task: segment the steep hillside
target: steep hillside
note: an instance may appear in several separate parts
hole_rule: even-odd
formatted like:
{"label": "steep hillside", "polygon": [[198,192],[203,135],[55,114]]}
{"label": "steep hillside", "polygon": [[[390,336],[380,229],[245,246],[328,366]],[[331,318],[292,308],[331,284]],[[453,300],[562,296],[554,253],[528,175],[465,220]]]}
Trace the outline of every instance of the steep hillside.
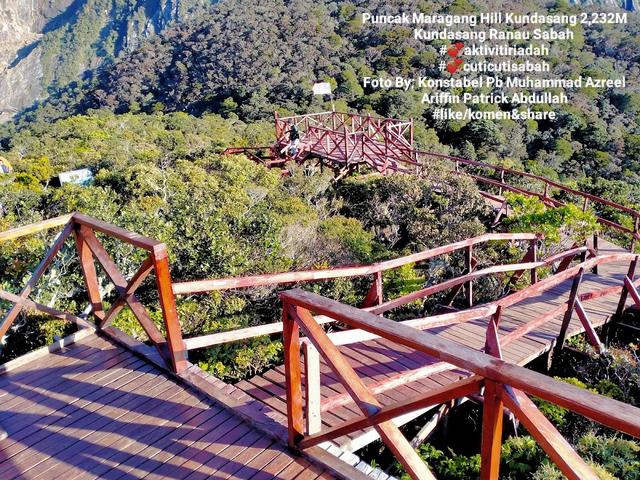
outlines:
{"label": "steep hillside", "polygon": [[[535,105],[541,109],[556,111],[556,121],[446,121],[433,119],[434,105],[422,103],[420,91],[366,89],[362,84],[363,76],[444,77],[437,69],[439,42],[427,43],[414,39],[411,29],[373,27],[358,20],[362,11],[388,11],[389,5],[381,1],[313,2],[309,0],[267,0],[257,5],[251,0],[222,0],[210,14],[167,30],[105,71],[81,95],[63,96],[46,104],[30,118],[47,120],[102,107],[119,112],[185,111],[198,115],[211,111],[248,120],[269,118],[274,110],[303,111],[325,108],[310,92],[312,83],[325,78],[335,82],[338,109],[373,111],[381,115],[416,119],[416,140],[420,148],[445,151],[492,162],[501,162],[560,179],[592,184],[597,193],[614,195],[640,202],[640,74],[637,63],[640,46],[640,24],[638,15],[632,12],[626,25],[575,26],[575,39],[551,45],[551,74],[560,78],[587,76],[609,78],[626,77],[626,89],[565,89],[569,103]],[[393,11],[461,12],[481,9],[578,13],[588,7],[576,7],[563,0],[549,4],[534,0],[517,3],[495,0],[487,7],[486,2],[401,0],[394,4]],[[490,105],[486,108],[509,108],[509,105]]]}
{"label": "steep hillside", "polygon": [[0,121],[7,120],[16,113],[60,87],[80,79],[86,71],[112,61],[122,52],[129,52],[139,46],[141,39],[157,33],[188,16],[203,12],[210,5],[211,0],[34,0],[1,0],[0,5],[0,98]]}
{"label": "steep hillside", "polygon": [[[435,105],[421,101],[423,91],[379,90],[363,87],[362,77],[388,76],[446,78],[437,68],[441,43],[417,40],[410,28],[362,25],[361,12],[417,11],[451,13],[487,11],[579,13],[593,7],[571,5],[568,0],[514,2],[506,0],[493,0],[489,4],[475,0],[397,0],[392,7],[382,0],[333,1],[289,0],[221,0],[209,13],[165,30],[103,70],[81,87],[60,92],[22,117],[23,123],[43,123],[96,109],[107,109],[119,113],[183,111],[197,115],[213,112],[247,121],[268,119],[274,110],[302,112],[327,108],[319,97],[311,96],[311,84],[322,79],[335,82],[337,109],[368,111],[385,116],[416,119],[415,141],[421,149],[449,152],[471,158],[513,166],[568,182],[599,195],[635,204],[640,203],[640,73],[637,62],[640,49],[640,15],[630,12],[625,25],[575,25],[573,40],[550,44],[550,74],[558,78],[594,77],[599,78],[626,78],[626,89],[606,88],[562,89],[568,103],[538,103],[533,108],[556,113],[556,121],[510,120],[440,120],[434,118]],[[508,110],[511,104],[485,104],[482,108]],[[7,135],[3,134],[5,146],[11,145]],[[469,104],[468,109],[479,109],[479,105]],[[490,61],[500,57],[485,56]]]}

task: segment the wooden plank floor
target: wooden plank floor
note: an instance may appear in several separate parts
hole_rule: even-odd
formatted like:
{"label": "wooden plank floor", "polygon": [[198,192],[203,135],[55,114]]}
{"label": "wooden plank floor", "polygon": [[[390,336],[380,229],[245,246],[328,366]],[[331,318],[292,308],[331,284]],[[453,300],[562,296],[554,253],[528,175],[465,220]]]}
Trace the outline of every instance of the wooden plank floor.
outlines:
{"label": "wooden plank floor", "polygon": [[[70,346],[18,365],[0,375],[0,479],[83,479],[96,478],[119,479],[185,479],[224,478],[299,479],[334,478],[329,472],[295,455],[270,436],[244,422],[240,416],[212,400],[197,389],[178,383],[150,362],[135,355],[120,345],[92,333]],[[438,363],[434,358],[386,341],[374,340],[338,347],[366,383],[377,382],[406,371]],[[284,387],[284,368],[280,366],[232,387],[217,381],[219,390],[241,399],[268,407],[274,414],[271,418],[283,423],[286,416],[286,397]],[[508,308],[503,315],[499,332],[503,335],[565,301],[571,286],[570,280],[552,290]],[[503,349],[505,360],[524,365],[551,349],[560,328],[561,318],[557,318]],[[380,401],[387,405],[450,383],[468,375],[467,371],[442,368],[430,376],[378,394]],[[431,332],[476,349],[484,347],[486,320],[435,329]],[[628,265],[612,263],[600,266],[600,275],[585,274],[581,293],[621,284]],[[617,306],[617,297],[611,296],[584,303],[592,324],[599,326],[609,320]],[[354,451],[378,438],[373,430],[369,429],[337,439],[337,444],[345,451]],[[354,404],[348,403],[323,414],[323,424],[328,427],[361,415]],[[326,398],[345,393],[345,389],[327,366],[321,363],[322,396]],[[620,251],[618,247],[601,240],[600,253]],[[567,335],[572,336],[584,331],[575,317]],[[398,420],[401,424],[413,418],[408,416]]]}
{"label": "wooden plank floor", "polygon": [[148,362],[110,341],[91,334],[75,344],[0,374],[0,427],[6,434],[0,442],[0,479],[86,479],[93,478],[116,479],[195,479],[216,478],[303,479],[334,478],[324,470],[295,455],[270,437],[250,426],[233,413],[193,389],[178,383]]}
{"label": "wooden plank floor", "polygon": [[[389,160],[386,167],[393,171],[399,168],[406,168],[411,166],[407,164],[403,165],[398,159],[404,159],[403,152],[396,148],[387,151],[387,155],[385,155],[385,144],[382,142],[367,142],[363,145],[361,140],[354,145],[350,143],[348,147],[349,157],[349,164],[368,163],[371,167],[381,170],[385,165],[385,159]],[[301,140],[301,143],[314,147],[309,152],[321,158],[330,163],[334,163],[339,168],[345,166],[346,146],[341,142],[336,144],[336,137],[331,136],[325,137],[321,143],[319,143],[319,136],[315,134],[320,132],[306,133]]]}
{"label": "wooden plank floor", "polygon": [[[375,340],[338,347],[367,385],[403,372],[436,363],[434,358],[384,340]],[[502,336],[566,301],[573,281],[569,280],[556,288],[507,308],[503,313],[499,331]],[[526,365],[552,348],[560,330],[563,317],[558,317],[502,349],[504,360],[521,365]],[[281,413],[286,415],[284,368],[280,366],[260,375],[235,385],[249,395]],[[465,371],[455,369],[441,372],[378,395],[381,404],[388,405],[411,396],[427,392],[435,387],[448,384],[470,374]],[[487,320],[479,320],[429,331],[478,350],[484,348]],[[588,273],[584,275],[580,293],[599,290],[610,285],[621,285],[629,264],[611,263],[600,266],[599,275]],[[614,295],[583,303],[593,326],[601,326],[610,319],[617,307],[619,297]],[[377,435],[369,429],[336,439],[337,446],[347,451],[354,451],[376,439]],[[335,426],[342,421],[361,415],[354,402],[322,414],[323,427]],[[325,399],[346,391],[326,364],[321,362],[321,396]],[[566,338],[580,334],[585,330],[574,313]],[[615,253],[623,251],[620,247],[600,239],[600,254]],[[396,423],[405,423],[416,416],[406,417]]]}

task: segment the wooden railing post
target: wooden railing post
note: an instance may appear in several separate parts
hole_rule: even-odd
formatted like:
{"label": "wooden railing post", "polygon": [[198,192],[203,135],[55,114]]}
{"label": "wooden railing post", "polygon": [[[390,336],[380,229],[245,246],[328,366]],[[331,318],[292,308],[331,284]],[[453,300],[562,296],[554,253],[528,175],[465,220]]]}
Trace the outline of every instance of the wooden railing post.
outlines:
{"label": "wooden railing post", "polygon": [[306,423],[306,434],[311,435],[321,430],[321,401],[320,378],[320,358],[317,350],[311,343],[306,342],[302,343],[305,363],[305,383],[306,405],[306,413],[305,417]]}
{"label": "wooden railing post", "polygon": [[[472,273],[473,269],[473,246],[469,245],[465,250],[465,270],[466,274]],[[465,292],[467,304],[469,308],[473,306],[473,287],[472,280],[465,283]]]}
{"label": "wooden railing post", "polygon": [[382,124],[385,153],[384,167],[383,174],[386,174],[389,163],[389,135],[387,126],[387,122],[386,120],[382,122]]}
{"label": "wooden railing post", "polygon": [[45,272],[49,267],[63,246],[67,238],[71,235],[73,228],[71,223],[67,223],[63,231],[59,233],[51,248],[48,251],[43,259],[35,269],[24,288],[20,294],[19,299],[5,315],[0,324],[0,338],[4,336],[15,320],[23,309],[28,298],[31,293],[35,288],[38,282]]}
{"label": "wooden railing post", "polygon": [[597,480],[598,476],[593,471],[576,452],[572,446],[565,440],[550,421],[541,413],[533,402],[521,391],[505,386],[502,398],[506,406],[524,426],[566,477],[571,480]]}
{"label": "wooden railing post", "polygon": [[345,163],[348,167],[349,163],[349,157],[348,138],[348,132],[346,128],[345,128],[343,133],[344,137],[345,158]]}
{"label": "wooden railing post", "polygon": [[154,249],[152,253],[160,304],[166,331],[167,343],[172,364],[173,369],[177,373],[183,372],[187,367],[186,352],[181,331],[174,294],[172,288],[168,258],[168,253],[165,244],[159,244]]}
{"label": "wooden railing post", "polygon": [[410,120],[410,136],[411,158],[412,160],[417,162],[417,152],[414,148],[414,120],[412,117]]}
{"label": "wooden railing post", "polygon": [[[534,239],[530,241],[530,254],[531,262],[538,262],[538,257],[537,246],[538,240]],[[535,284],[538,280],[537,274],[537,270],[535,267],[530,270],[531,280],[531,284]]]}
{"label": "wooden railing post", "polygon": [[631,243],[630,248],[630,252],[634,252],[638,234],[639,234],[640,228],[640,216],[636,215],[634,221],[634,225]]}
{"label": "wooden railing post", "polygon": [[569,324],[571,320],[575,306],[577,298],[579,287],[583,277],[584,269],[580,268],[579,273],[573,279],[572,287],[567,305],[567,309],[565,313],[559,334],[557,339],[556,348],[558,352],[563,349]]}
{"label": "wooden railing post", "polygon": [[365,298],[362,303],[362,308],[373,307],[371,306],[379,305],[383,303],[383,284],[382,271],[378,271],[374,274],[372,283],[370,288]]}
{"label": "wooden railing post", "polygon": [[[623,287],[617,309],[615,313],[616,317],[620,318],[624,312],[625,307],[627,298],[629,293],[627,287],[626,282]],[[628,271],[626,277],[630,279],[633,282],[637,265],[640,258],[640,256],[636,256],[630,263]]]}
{"label": "wooden railing post", "polygon": [[485,353],[496,357],[502,359],[502,355],[498,332],[500,322],[503,308],[502,306],[498,306],[496,311],[490,318],[487,328],[485,344]]}
{"label": "wooden railing post", "polygon": [[287,409],[288,433],[288,443],[292,448],[304,437],[301,383],[300,352],[299,327],[295,320],[290,316],[289,311],[290,306],[283,302],[283,310],[282,314],[284,357]]}
{"label": "wooden railing post", "polygon": [[503,386],[492,381],[485,380],[484,398],[483,407],[483,420],[481,450],[481,480],[498,480],[499,476],[500,457],[502,441],[503,413],[503,402],[502,398]]}
{"label": "wooden railing post", "polygon": [[[361,411],[367,418],[381,411],[382,405],[371,391],[364,383],[353,368],[329,338],[307,309],[302,307],[291,307],[287,305],[288,315],[295,318],[305,332],[309,339],[322,355],[327,364],[331,368]],[[415,480],[436,480],[427,466],[418,455],[392,420],[387,420],[373,425],[382,439],[411,477]],[[293,361],[285,355],[285,362],[290,365]],[[289,345],[290,339],[285,338],[285,344]],[[301,423],[301,410],[295,414],[300,416]],[[289,424],[293,421],[290,417]],[[297,364],[299,369],[299,359]],[[292,408],[288,404],[288,409]]]}
{"label": "wooden railing post", "polygon": [[625,285],[629,294],[632,298],[636,307],[640,308],[640,295],[635,287],[635,286],[631,280],[627,277],[624,279]]}
{"label": "wooden railing post", "polygon": [[592,346],[596,349],[598,353],[603,353],[605,349],[595,329],[588,318],[587,314],[584,308],[579,299],[577,299],[575,305],[576,312],[578,317],[582,324],[586,334]]}
{"label": "wooden railing post", "polygon": [[73,232],[75,238],[76,248],[80,262],[85,286],[91,306],[91,314],[95,317],[97,326],[100,327],[105,315],[96,269],[93,256],[81,233],[81,226],[75,223]]}
{"label": "wooden railing post", "polygon": [[278,112],[274,110],[274,116],[276,135],[276,139],[278,142],[282,140],[282,131]]}
{"label": "wooden railing post", "polygon": [[[599,248],[598,244],[599,242],[599,238],[597,233],[593,233],[593,250],[596,256],[599,255]],[[598,272],[598,265],[595,265],[593,269],[592,268],[592,273],[596,274],[597,276]]]}

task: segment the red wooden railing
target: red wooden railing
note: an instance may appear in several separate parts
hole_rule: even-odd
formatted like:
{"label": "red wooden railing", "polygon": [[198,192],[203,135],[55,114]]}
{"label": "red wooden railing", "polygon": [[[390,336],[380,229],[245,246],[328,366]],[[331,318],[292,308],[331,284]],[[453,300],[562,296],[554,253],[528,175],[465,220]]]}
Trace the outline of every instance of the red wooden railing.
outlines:
{"label": "red wooden railing", "polygon": [[275,112],[276,144],[281,148],[289,143],[288,132],[292,125],[297,125],[302,137],[301,151],[312,153],[347,167],[359,163],[367,163],[381,172],[394,171],[413,172],[417,166],[413,144],[413,121],[404,121],[395,119],[341,112],[326,112],[286,117],[281,117]]}
{"label": "red wooden railing", "polygon": [[[575,310],[591,345],[600,353],[604,348],[582,304],[605,296],[620,295],[620,299],[616,314],[621,315],[629,295],[636,306],[640,307],[640,297],[637,291],[640,279],[634,280],[638,257],[631,254],[622,253],[595,257],[575,266],[559,272],[532,285],[496,301],[476,308],[398,322],[400,324],[420,330],[428,330],[455,325],[476,320],[488,319],[485,335],[484,351],[501,359],[504,347],[533,331],[539,329],[558,317],[564,316],[556,342],[556,349],[563,348],[568,327]],[[499,331],[502,318],[508,312],[508,308],[520,302],[543,294],[569,279],[574,279],[569,298],[564,302],[537,317],[533,317],[516,328],[500,336]],[[584,273],[601,264],[630,261],[628,273],[619,284],[582,293],[579,292]],[[454,365],[444,362],[440,362],[393,375],[370,386],[375,393],[381,393],[405,383],[418,380],[440,372],[455,369]],[[328,338],[337,346],[367,341],[377,338],[375,334],[357,329],[328,333]],[[312,403],[307,418],[319,418],[320,413],[346,404],[353,400],[347,395],[342,394]],[[306,367],[312,371],[318,368],[308,364],[318,361],[316,357],[305,357]],[[319,324],[335,321],[332,317],[320,316],[315,319]],[[385,308],[372,307],[364,310],[374,314],[381,314]],[[307,386],[319,385],[319,378],[307,379]]]}
{"label": "red wooden railing", "polygon": [[[565,202],[552,197],[553,192],[561,192],[581,199],[582,208],[585,212],[591,203],[595,208],[598,223],[614,231],[629,235],[631,239],[630,251],[634,250],[636,243],[640,238],[640,212],[634,209],[600,197],[568,187],[562,184],[537,175],[500,166],[432,152],[422,151],[416,151],[417,161],[424,165],[428,165],[430,158],[437,158],[453,163],[456,172],[471,176],[477,183],[497,189],[499,195],[506,191],[537,197],[546,205],[552,207],[564,206]],[[628,218],[631,227],[623,225],[612,220],[603,217],[599,209],[608,208],[619,214]],[[541,192],[510,184],[505,179],[505,175],[516,177],[541,186]],[[494,178],[489,177],[466,171],[464,166],[484,170],[494,171]],[[487,192],[480,192],[491,199],[505,202],[501,197],[497,197]],[[507,208],[505,203],[502,208]]]}
{"label": "red wooden railing", "polygon": [[[483,394],[483,426],[481,452],[481,480],[498,480],[502,435],[503,410],[506,406],[518,418],[562,472],[571,480],[595,480],[599,477],[578,455],[571,446],[537,408],[527,395],[533,395],[583,415],[610,428],[640,438],[640,409],[581,389],[431,334],[302,290],[282,292],[288,427],[290,445],[304,449],[368,427],[373,427],[413,479],[431,479],[435,478],[392,420],[400,415],[471,395]],[[442,362],[470,372],[470,377],[392,405],[383,406],[376,397],[376,389],[362,380],[312,314],[319,314],[347,325],[354,329],[427,354]],[[318,367],[309,362],[309,358],[319,361],[320,355],[345,388],[348,396],[362,412],[362,416],[320,431],[319,388],[320,376]],[[301,332],[306,335],[306,412],[303,404],[300,348]],[[640,297],[631,281],[625,281],[625,286],[640,306]],[[615,260],[595,258],[578,267],[583,270],[596,264]],[[529,288],[549,288],[555,281],[552,276]],[[574,275],[573,268],[562,273],[565,279]],[[497,307],[511,304],[520,292]],[[616,261],[630,256],[616,256]]]}
{"label": "red wooden railing", "polygon": [[[75,213],[0,233],[0,242],[14,240],[55,227],[65,226],[19,295],[0,289],[0,298],[14,304],[0,322],[0,336],[5,334],[23,309],[39,311],[58,318],[74,322],[82,328],[93,328],[91,324],[78,316],[36,303],[28,298],[42,276],[53,261],[67,239],[73,234],[76,249],[82,269],[84,281],[96,328],[105,331],[125,305],[129,307],[152,343],[174,371],[179,372],[186,368],[187,363],[169,270],[168,254],[165,244],[79,213]],[[96,232],[121,241],[149,252],[148,256],[130,280],[126,280],[109,254],[96,236]],[[166,339],[136,296],[136,291],[152,271],[155,271],[156,285],[163,316]],[[118,297],[109,308],[105,309],[99,285],[95,262],[96,260],[116,288]]]}
{"label": "red wooden railing", "polygon": [[[450,305],[457,294],[464,288],[468,307],[473,306],[473,281],[488,275],[513,272],[508,283],[512,284],[526,271],[530,271],[531,283],[536,285],[493,303],[478,308],[409,320],[404,323],[420,329],[428,329],[492,316],[497,326],[500,310],[512,304],[513,299],[541,291],[550,282],[562,282],[568,278],[566,270],[574,258],[588,254],[594,257],[598,253],[586,247],[576,247],[541,260],[537,260],[537,244],[542,236],[528,233],[500,234],[488,234],[406,256],[369,265],[218,279],[171,283],[166,248],[164,244],[81,214],[73,214],[0,233],[0,241],[10,240],[47,229],[64,225],[64,229],[36,270],[20,295],[0,290],[0,298],[15,304],[0,324],[0,335],[5,333],[23,308],[31,308],[87,327],[87,322],[78,316],[35,303],[28,296],[67,238],[74,234],[88,294],[97,328],[107,328],[125,305],[129,306],[150,340],[177,371],[186,365],[186,351],[282,332],[282,323],[276,323],[182,339],[175,303],[175,296],[223,290],[364,276],[372,276],[372,282],[361,308],[376,314],[380,314],[449,289],[444,303]],[[390,300],[384,300],[383,274],[389,270],[462,250],[465,254],[467,273],[463,275]],[[521,262],[478,269],[473,253],[475,246],[490,241],[529,241],[529,248]],[[149,251],[149,256],[130,280],[126,281],[96,236],[96,231]],[[156,284],[164,317],[167,339],[157,328],[134,294],[152,270],[156,270]],[[99,289],[94,260],[98,261],[120,295],[110,308],[105,311]],[[513,332],[503,341],[508,343],[548,320],[565,312],[558,308],[517,332]],[[340,345],[364,340],[359,332],[344,331],[332,334]],[[568,310],[576,309],[588,332],[592,331],[581,303],[589,299],[578,295]],[[538,284],[537,269],[558,264],[556,275]],[[594,268],[609,257],[598,261],[582,265],[582,271]],[[623,287],[611,287],[604,294],[619,293]],[[500,348],[490,335],[486,345]],[[331,323],[333,319],[319,318],[320,323]],[[591,335],[595,347],[600,348],[599,342]],[[577,275],[575,267],[567,271]],[[573,290],[580,286],[577,280]]]}
{"label": "red wooden railing", "polygon": [[[329,160],[341,168],[338,178],[351,171],[349,167],[359,163],[366,163],[383,174],[398,172],[428,174],[429,159],[437,158],[450,162],[457,172],[471,176],[477,183],[497,191],[497,195],[483,190],[483,195],[493,201],[502,203],[497,219],[509,208],[501,193],[508,191],[538,198],[547,206],[554,207],[565,205],[564,201],[553,196],[558,192],[578,198],[584,211],[591,205],[595,207],[598,222],[607,229],[630,236],[630,250],[634,251],[636,244],[640,239],[640,212],[620,204],[567,186],[537,175],[500,166],[434,152],[415,150],[413,138],[413,122],[351,113],[333,112],[322,112],[311,114],[282,117],[275,113],[276,143],[271,147],[226,149],[226,153],[243,153],[268,167],[275,166],[281,167],[291,159],[280,155],[280,149],[288,143],[288,132],[291,125],[296,125],[307,138],[307,143],[300,148],[306,153],[295,160],[302,161],[309,152]],[[608,209],[628,220],[624,225],[606,215],[603,209]],[[509,183],[504,176],[515,177],[528,182],[532,186],[520,186]],[[493,176],[485,176],[470,169],[493,171]],[[540,187],[538,191],[529,189],[536,184]],[[269,152],[262,156],[257,153],[261,151]]]}
{"label": "red wooden railing", "polygon": [[[108,334],[108,326],[124,305],[128,305],[155,346],[175,371],[180,372],[186,368],[186,351],[192,346],[209,345],[211,338],[182,340],[173,291],[181,294],[221,289],[366,275],[373,275],[374,279],[368,298],[371,304],[360,310],[301,290],[282,292],[283,314],[282,323],[257,327],[252,331],[232,332],[237,339],[282,331],[284,339],[289,441],[292,446],[304,449],[372,425],[413,478],[434,478],[391,420],[400,415],[469,395],[483,394],[482,479],[498,479],[503,406],[507,407],[518,418],[567,477],[573,479],[596,479],[595,475],[527,397],[533,395],[581,414],[621,432],[640,437],[640,410],[502,361],[502,348],[560,315],[564,315],[557,343],[562,346],[572,314],[576,312],[590,342],[599,350],[602,346],[582,304],[607,295],[620,295],[617,312],[621,314],[629,297],[640,308],[639,279],[634,278],[640,256],[629,253],[601,255],[585,247],[574,248],[540,261],[536,258],[538,234],[490,234],[373,265],[232,279],[222,279],[172,285],[165,244],[78,213],[0,232],[0,241],[10,241],[51,228],[64,227],[20,294],[0,290],[0,298],[13,304],[0,325],[0,335],[5,334],[22,310],[34,310],[76,323],[81,328],[93,327],[84,318],[34,302],[29,296],[68,238],[73,234],[96,327]],[[531,271],[531,285],[488,304],[466,310],[399,322],[386,319],[379,314],[444,289],[455,289],[483,275],[514,271],[513,280],[526,271]],[[365,385],[341,354],[338,346],[380,337],[430,355],[439,362]],[[465,250],[469,272],[462,276],[387,302],[383,301],[381,275],[386,270],[458,250]],[[500,337],[500,322],[507,309],[523,300],[540,295],[571,279],[572,287],[568,300]],[[470,372],[470,377],[394,405],[382,406],[375,394],[453,367]],[[529,241],[530,246],[523,262],[474,271],[472,246],[490,240]],[[484,353],[428,333],[428,329],[488,318]],[[97,237],[96,232],[148,251],[148,256],[130,280],[125,279]],[[628,270],[620,282],[594,291],[580,292],[584,274],[603,264],[629,262]],[[164,337],[136,296],[137,289],[153,270],[166,332]],[[353,401],[363,413],[362,417],[322,430],[322,412]],[[320,400],[320,356],[331,367],[345,387],[347,393]],[[118,298],[106,309],[100,292],[95,260],[117,288]],[[540,281],[535,269],[555,263],[562,265],[555,274]],[[338,321],[352,329],[326,334],[320,324]],[[568,260],[591,253],[592,257],[572,267]],[[305,368],[305,405],[302,400],[301,366]],[[307,337],[300,338],[300,328]],[[301,362],[300,351],[306,359]]]}
{"label": "red wooden railing", "polygon": [[[423,299],[446,290],[450,291],[444,301],[444,305],[450,305],[459,292],[465,288],[467,306],[473,306],[473,281],[485,276],[503,273],[514,272],[507,284],[512,285],[526,271],[530,271],[532,283],[537,281],[537,269],[565,260],[570,261],[579,255],[585,254],[590,250],[586,247],[573,248],[538,262],[537,255],[538,242],[542,239],[542,235],[529,233],[491,233],[409,255],[369,265],[341,267],[250,276],[200,280],[174,283],[173,288],[174,295],[189,295],[217,291],[265,286],[277,286],[294,283],[299,283],[368,276],[372,277],[371,285],[362,305],[362,308],[380,313],[402,306],[419,299]],[[466,274],[460,277],[442,282],[392,300],[384,301],[384,273],[406,265],[419,263],[442,255],[451,254],[462,250],[465,256]],[[528,242],[528,246],[526,254],[520,263],[494,266],[476,271],[477,262],[474,256],[474,248],[481,244],[492,241],[513,242]],[[184,339],[187,350],[196,349],[269,334],[281,333],[282,323],[275,323],[238,330],[218,333]]]}

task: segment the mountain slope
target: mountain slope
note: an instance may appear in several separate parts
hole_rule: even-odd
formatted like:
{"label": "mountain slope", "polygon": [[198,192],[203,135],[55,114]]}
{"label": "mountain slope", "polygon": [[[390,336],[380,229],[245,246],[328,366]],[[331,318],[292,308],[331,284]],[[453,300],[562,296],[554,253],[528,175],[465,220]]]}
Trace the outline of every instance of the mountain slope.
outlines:
{"label": "mountain slope", "polygon": [[205,12],[213,0],[31,0],[1,0],[0,5],[0,107],[0,121],[4,121],[50,92],[80,79],[86,71],[112,61],[121,53],[131,51],[140,45],[141,40],[157,33],[186,17]]}

